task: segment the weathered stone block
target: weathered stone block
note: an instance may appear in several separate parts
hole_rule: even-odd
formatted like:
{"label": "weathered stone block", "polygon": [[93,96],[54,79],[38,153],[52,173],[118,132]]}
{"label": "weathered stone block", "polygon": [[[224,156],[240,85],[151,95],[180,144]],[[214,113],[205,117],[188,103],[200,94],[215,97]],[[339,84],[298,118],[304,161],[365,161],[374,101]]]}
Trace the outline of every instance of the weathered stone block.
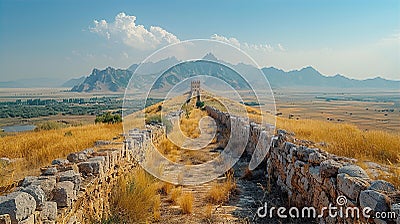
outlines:
{"label": "weathered stone block", "polygon": [[57,217],[57,203],[52,201],[47,201],[43,203],[42,209],[40,215],[41,213],[41,218],[42,220],[46,220],[55,221]]}
{"label": "weathered stone block", "polygon": [[103,163],[100,161],[89,161],[87,162],[82,162],[78,164],[79,172],[83,174],[85,176],[89,176],[101,174],[103,171]]}
{"label": "weathered stone block", "polygon": [[81,153],[86,154],[84,155],[88,156],[94,153],[94,149],[92,148],[88,148],[80,152]]}
{"label": "weathered stone block", "polygon": [[334,177],[338,174],[338,171],[342,166],[343,165],[335,161],[330,159],[331,160],[326,160],[320,163],[320,168],[321,166],[320,172],[321,176],[325,178]]}
{"label": "weathered stone block", "polygon": [[87,161],[87,155],[84,153],[72,153],[67,156],[68,161],[72,162],[70,163],[75,163]]}
{"label": "weathered stone block", "polygon": [[56,185],[56,177],[54,176],[42,176],[37,179],[37,180],[32,182],[31,184],[34,185],[40,186],[40,188],[44,191],[46,198],[46,200],[51,200],[52,196],[52,192]]}
{"label": "weathered stone block", "polygon": [[309,154],[308,158],[308,162],[312,163],[314,165],[318,165],[325,160],[326,160],[326,157],[320,153],[319,152],[316,152]]}
{"label": "weathered stone block", "polygon": [[46,168],[41,168],[41,174],[44,176],[50,176],[54,175],[58,172],[56,167],[44,167]]}
{"label": "weathered stone block", "polygon": [[372,209],[373,211],[378,212],[389,211],[389,199],[386,195],[376,191],[370,190],[365,190],[360,193],[360,206],[363,208],[368,207]]}
{"label": "weathered stone block", "polygon": [[69,164],[69,160],[60,158],[53,160],[51,164],[54,165],[58,165],[63,166]]}
{"label": "weathered stone block", "polygon": [[21,186],[24,187],[28,186],[29,185],[38,180],[38,177],[34,176],[26,176],[23,180]]}
{"label": "weathered stone block", "polygon": [[312,178],[319,183],[323,183],[323,179],[321,175],[320,174],[320,166],[312,166],[309,168],[309,172]]}
{"label": "weathered stone block", "polygon": [[366,190],[369,186],[370,185],[368,181],[364,179],[350,176],[345,173],[342,173],[337,175],[337,184],[338,190],[351,199],[354,200],[358,201],[358,197],[361,191]]}
{"label": "weathered stone block", "polygon": [[30,185],[26,187],[21,189],[22,192],[25,192],[29,194],[35,199],[36,203],[36,208],[37,208],[41,207],[46,199],[46,197],[45,193],[41,188],[40,186],[36,185]]}
{"label": "weathered stone block", "polygon": [[103,172],[106,172],[108,169],[109,165],[108,161],[109,162],[108,154],[106,153],[105,155],[101,156],[96,156],[94,157],[89,159],[88,161],[91,162],[97,161],[101,163],[103,170]]}
{"label": "weathered stone block", "polygon": [[30,195],[27,193],[19,191],[18,191],[11,193],[6,196],[2,197],[0,197],[0,215],[8,214],[10,216],[12,224],[13,223],[17,223],[23,220],[28,218],[31,214],[32,215],[36,208],[36,202],[34,198]]}
{"label": "weathered stone block", "polygon": [[396,191],[396,187],[392,184],[386,181],[382,180],[377,180],[372,182],[370,188],[369,186],[368,190],[371,190],[383,192],[392,192]]}
{"label": "weathered stone block", "polygon": [[391,211],[395,212],[398,218],[399,217],[400,219],[400,203],[396,203],[398,204],[392,204],[391,207]]}
{"label": "weathered stone block", "polygon": [[60,182],[66,181],[70,181],[70,182],[74,183],[74,190],[78,191],[80,189],[81,181],[81,176],[79,172],[77,173],[72,170],[68,170],[70,171],[61,172],[58,174],[58,178]]}
{"label": "weathered stone block", "polygon": [[347,165],[340,168],[339,167],[338,173],[340,174],[344,173],[352,177],[356,177],[368,179],[369,177],[367,173],[361,167],[354,165]]}
{"label": "weathered stone block", "polygon": [[53,201],[55,201],[56,202],[58,207],[70,207],[73,201],[76,197],[76,192],[74,189],[74,185],[72,182],[68,181],[58,182],[53,192]]}

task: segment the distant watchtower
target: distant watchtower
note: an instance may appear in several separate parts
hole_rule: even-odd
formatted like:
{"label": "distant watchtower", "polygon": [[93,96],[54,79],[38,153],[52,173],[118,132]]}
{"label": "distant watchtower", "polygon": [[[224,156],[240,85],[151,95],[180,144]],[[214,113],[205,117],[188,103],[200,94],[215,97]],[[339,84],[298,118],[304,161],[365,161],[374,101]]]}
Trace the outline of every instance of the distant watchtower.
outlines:
{"label": "distant watchtower", "polygon": [[196,81],[192,81],[191,84],[191,97],[199,97],[200,95],[200,80],[194,80]]}

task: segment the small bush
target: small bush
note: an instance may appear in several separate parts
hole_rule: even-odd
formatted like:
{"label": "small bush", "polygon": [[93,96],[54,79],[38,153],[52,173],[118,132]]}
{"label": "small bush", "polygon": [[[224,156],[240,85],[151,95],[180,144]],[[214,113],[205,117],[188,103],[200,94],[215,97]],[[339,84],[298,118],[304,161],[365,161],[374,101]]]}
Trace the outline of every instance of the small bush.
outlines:
{"label": "small bush", "polygon": [[157,115],[151,115],[147,116],[145,120],[146,124],[161,124],[162,122],[161,115],[159,114],[155,114]]}
{"label": "small bush", "polygon": [[182,194],[182,187],[175,187],[177,188],[173,188],[171,191],[170,197],[169,200],[171,203],[175,204],[177,203],[179,198]]}
{"label": "small bush", "polygon": [[185,192],[179,199],[179,205],[182,210],[182,211],[184,214],[188,214],[192,213],[193,209],[193,205],[194,197],[192,193],[190,192]]}
{"label": "small bush", "polygon": [[66,125],[65,124],[53,121],[48,121],[44,122],[36,126],[35,131],[48,130],[55,130],[60,129],[64,127],[66,127]]}
{"label": "small bush", "polygon": [[236,193],[237,191],[237,186],[233,176],[233,172],[229,171],[226,175],[226,180],[222,183],[217,183],[212,186],[208,193],[207,198],[211,203],[218,204],[224,203],[228,201],[231,195]]}
{"label": "small bush", "polygon": [[201,101],[197,101],[196,103],[196,107],[199,108],[203,108],[205,105],[205,103]]}
{"label": "small bush", "polygon": [[73,136],[72,131],[69,131],[65,132],[64,136],[66,137]]}
{"label": "small bush", "polygon": [[107,112],[101,115],[96,116],[95,123],[104,123],[111,124],[118,123],[122,122],[122,118],[120,114],[111,114],[111,112]]}
{"label": "small bush", "polygon": [[207,204],[204,209],[204,218],[207,222],[208,220],[208,223],[211,223],[212,219],[213,210],[213,206],[211,204]]}
{"label": "small bush", "polygon": [[112,194],[112,213],[120,219],[130,223],[139,223],[146,222],[152,215],[156,216],[160,206],[160,198],[157,192],[157,184],[154,178],[153,178],[142,169],[137,169],[128,176],[121,177]]}

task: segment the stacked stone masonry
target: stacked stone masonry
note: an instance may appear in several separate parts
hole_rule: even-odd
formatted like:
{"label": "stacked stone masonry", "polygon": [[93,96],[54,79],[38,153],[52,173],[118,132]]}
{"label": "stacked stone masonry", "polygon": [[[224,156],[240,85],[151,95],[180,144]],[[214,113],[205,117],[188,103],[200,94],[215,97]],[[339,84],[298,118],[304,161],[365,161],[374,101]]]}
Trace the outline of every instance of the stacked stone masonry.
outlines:
{"label": "stacked stone masonry", "polygon": [[[23,179],[15,191],[4,196],[0,196],[0,224],[41,224],[62,223],[73,224],[98,222],[106,218],[110,215],[109,200],[112,190],[121,175],[127,173],[137,165],[134,159],[133,148],[141,146],[148,138],[147,131],[134,130],[126,138],[130,148],[128,150],[128,144],[117,144],[115,149],[100,150],[95,152],[93,149],[87,149],[80,152],[68,154],[67,159],[57,159],[53,161],[51,166],[41,168],[41,176],[28,176]],[[110,143],[105,144],[103,140],[99,145],[109,145]]]}
{"label": "stacked stone masonry", "polygon": [[[381,180],[371,180],[366,172],[360,167],[355,164],[357,160],[354,159],[336,156],[319,149],[296,145],[288,141],[288,134],[282,130],[278,130],[277,136],[273,137],[272,144],[266,157],[267,171],[266,169],[267,177],[270,181],[275,181],[282,191],[286,193],[291,206],[295,206],[300,210],[305,207],[315,207],[318,216],[321,213],[325,214],[317,219],[321,223],[378,223],[382,224],[387,223],[393,223],[400,224],[400,192],[391,183]],[[216,120],[220,134],[225,136],[229,134],[230,128],[229,121],[231,116],[227,113],[221,112],[212,107],[206,107],[208,114]],[[259,141],[266,141],[261,134],[266,128],[256,123],[250,123],[249,141],[246,148],[246,154],[251,155]],[[320,212],[324,207],[329,207],[329,205],[336,206],[344,211],[341,215],[337,214],[336,217],[331,217],[326,211]],[[386,216],[398,217],[394,219],[392,218],[381,219],[373,218],[377,212],[385,212]],[[364,208],[371,208],[370,218],[364,218],[362,212]],[[360,212],[359,218],[352,216],[351,211],[356,207]],[[341,203],[345,202],[345,205],[338,204],[338,197]]]}
{"label": "stacked stone masonry", "polygon": [[[107,218],[110,214],[109,197],[120,176],[134,168],[144,155],[133,155],[140,152],[139,148],[151,146],[151,139],[158,140],[160,132],[134,129],[130,131],[125,138],[125,144],[115,149],[103,150],[96,152],[90,149],[68,155],[66,159],[55,159],[50,166],[42,168],[40,176],[29,176],[24,178],[15,191],[4,196],[0,196],[0,224],[12,224],[89,223],[97,222]],[[271,141],[272,145],[265,159],[267,165],[266,169],[267,177],[271,181],[275,181],[282,191],[286,193],[291,206],[302,207],[314,206],[317,210],[330,205],[337,206],[339,195],[346,203],[342,206],[346,208],[357,208],[361,211],[367,207],[372,208],[372,213],[381,212],[391,212],[400,217],[400,211],[399,193],[393,185],[383,180],[371,180],[363,169],[355,165],[354,159],[335,156],[322,150],[293,144],[289,142],[285,131],[278,131],[277,135]],[[345,217],[338,216],[333,218],[324,213],[322,217],[318,218],[320,223],[393,223],[400,224],[400,218],[394,219],[374,219]],[[226,141],[230,131],[230,115],[207,106],[206,110],[210,116],[214,118],[218,126],[218,137],[221,142]],[[269,142],[262,133],[266,130],[260,124],[248,123],[242,126],[249,132],[246,154],[251,155],[259,141]],[[112,145],[102,141],[98,145]],[[247,120],[235,118],[243,123]]]}

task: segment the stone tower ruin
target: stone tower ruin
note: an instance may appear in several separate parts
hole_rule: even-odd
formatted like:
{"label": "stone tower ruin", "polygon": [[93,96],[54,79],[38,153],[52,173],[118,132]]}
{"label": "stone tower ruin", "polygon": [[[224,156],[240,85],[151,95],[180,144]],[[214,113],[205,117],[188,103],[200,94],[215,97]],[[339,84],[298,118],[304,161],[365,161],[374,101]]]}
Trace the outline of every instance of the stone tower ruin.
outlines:
{"label": "stone tower ruin", "polygon": [[192,97],[196,97],[200,96],[200,80],[195,80],[191,82],[191,95]]}

